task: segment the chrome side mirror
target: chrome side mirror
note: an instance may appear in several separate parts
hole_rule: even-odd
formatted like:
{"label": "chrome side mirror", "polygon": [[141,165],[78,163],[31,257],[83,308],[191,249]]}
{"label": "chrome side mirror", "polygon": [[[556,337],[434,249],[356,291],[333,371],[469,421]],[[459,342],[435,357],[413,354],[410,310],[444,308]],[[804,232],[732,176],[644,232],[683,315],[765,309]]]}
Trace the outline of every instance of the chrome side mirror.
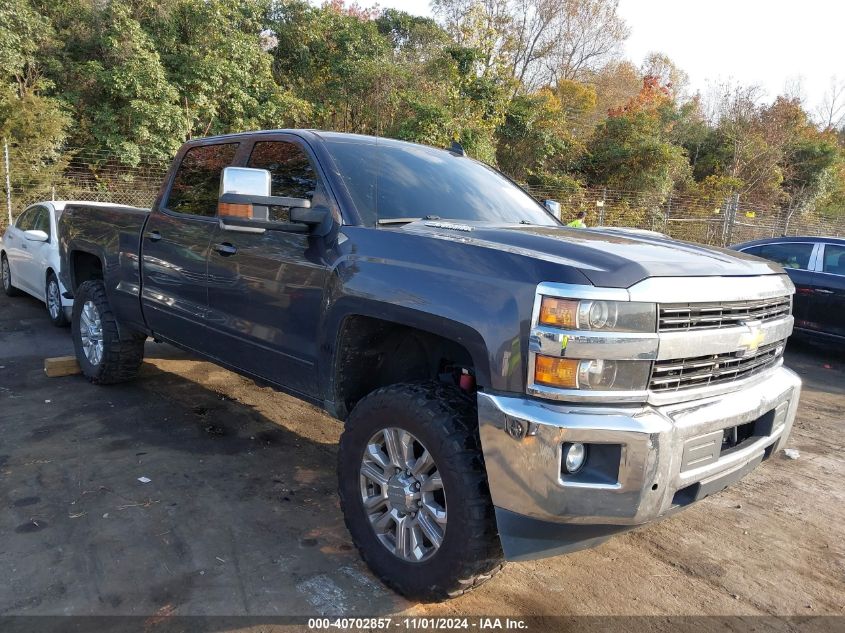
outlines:
{"label": "chrome side mirror", "polygon": [[269,196],[271,191],[271,176],[269,170],[239,167],[225,167],[220,182],[220,188],[219,193],[221,196],[228,193],[258,196]]}
{"label": "chrome side mirror", "polygon": [[256,206],[245,200],[241,203],[228,201],[233,195],[246,198],[261,197],[269,197],[271,190],[271,176],[269,170],[238,167],[227,167],[223,170],[220,182],[218,212],[218,216],[236,217],[266,221],[268,220],[268,210],[266,206]]}
{"label": "chrome side mirror", "polygon": [[[276,230],[292,232],[307,232],[324,221],[328,212],[311,208],[311,200],[271,195],[271,176],[268,170],[237,167],[227,167],[222,172],[218,205],[221,229],[239,232],[262,233],[268,230]],[[271,206],[290,208],[290,222],[269,222],[269,210]]]}

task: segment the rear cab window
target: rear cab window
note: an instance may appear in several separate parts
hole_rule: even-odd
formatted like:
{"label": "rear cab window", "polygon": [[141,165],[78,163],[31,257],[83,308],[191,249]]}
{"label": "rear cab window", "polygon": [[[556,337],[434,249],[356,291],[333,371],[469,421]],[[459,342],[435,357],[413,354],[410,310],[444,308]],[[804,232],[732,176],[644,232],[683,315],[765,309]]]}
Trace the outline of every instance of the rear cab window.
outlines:
{"label": "rear cab window", "polygon": [[186,152],[181,161],[171,186],[165,206],[169,211],[188,215],[211,217],[216,216],[222,170],[231,165],[235,157],[239,143],[227,143],[193,147]]}

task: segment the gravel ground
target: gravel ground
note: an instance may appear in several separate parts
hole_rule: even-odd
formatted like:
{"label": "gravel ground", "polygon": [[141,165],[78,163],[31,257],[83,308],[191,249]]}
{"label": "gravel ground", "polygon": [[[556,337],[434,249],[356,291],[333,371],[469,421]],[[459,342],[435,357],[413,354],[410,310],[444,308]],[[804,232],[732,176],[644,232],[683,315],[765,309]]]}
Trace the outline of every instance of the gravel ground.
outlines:
{"label": "gravel ground", "polygon": [[71,353],[69,331],[51,327],[43,307],[33,299],[0,297],[0,533],[0,567],[7,577],[0,587],[0,615],[357,615],[366,614],[546,616],[559,615],[773,615],[782,616],[845,615],[845,495],[843,481],[845,354],[790,342],[786,362],[806,381],[790,445],[801,453],[797,460],[777,455],[735,486],[669,519],[613,539],[598,548],[563,557],[513,564],[481,589],[451,602],[433,605],[411,604],[382,587],[357,557],[344,528],[335,491],[335,444],[341,425],[317,409],[163,345],[149,342],[142,374],[134,383],[104,388],[92,387],[82,377],[45,378],[43,358]]}

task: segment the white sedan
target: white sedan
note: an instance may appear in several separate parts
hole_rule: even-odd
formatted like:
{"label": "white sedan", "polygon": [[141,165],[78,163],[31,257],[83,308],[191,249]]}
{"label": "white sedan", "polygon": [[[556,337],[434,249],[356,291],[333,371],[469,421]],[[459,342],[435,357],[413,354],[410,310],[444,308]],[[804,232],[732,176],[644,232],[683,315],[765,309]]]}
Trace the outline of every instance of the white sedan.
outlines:
{"label": "white sedan", "polygon": [[0,260],[3,288],[7,295],[13,296],[23,291],[46,303],[51,322],[57,326],[64,326],[68,324],[72,308],[72,300],[63,297],[65,289],[59,280],[60,263],[57,228],[60,215],[69,201],[39,202],[26,208],[8,228],[0,241]]}

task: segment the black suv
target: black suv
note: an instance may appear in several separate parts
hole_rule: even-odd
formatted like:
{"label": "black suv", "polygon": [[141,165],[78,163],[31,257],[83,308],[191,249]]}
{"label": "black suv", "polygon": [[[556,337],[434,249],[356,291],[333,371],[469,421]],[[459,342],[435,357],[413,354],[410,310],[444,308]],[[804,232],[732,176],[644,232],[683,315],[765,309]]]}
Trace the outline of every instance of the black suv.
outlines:
{"label": "black suv", "polygon": [[733,249],[773,261],[783,266],[796,288],[793,311],[796,332],[825,340],[845,343],[845,239],[829,237],[784,237],[752,241],[732,246]]}

